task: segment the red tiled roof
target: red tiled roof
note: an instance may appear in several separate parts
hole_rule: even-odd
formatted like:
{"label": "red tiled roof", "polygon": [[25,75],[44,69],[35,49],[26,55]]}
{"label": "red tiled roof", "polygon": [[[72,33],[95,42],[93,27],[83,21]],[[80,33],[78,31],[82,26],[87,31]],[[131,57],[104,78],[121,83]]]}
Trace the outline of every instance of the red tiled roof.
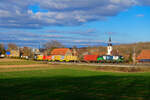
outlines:
{"label": "red tiled roof", "polygon": [[68,48],[59,48],[57,49],[53,49],[51,53],[51,55],[65,55],[66,54],[68,50],[71,50]]}
{"label": "red tiled roof", "polygon": [[142,51],[137,58],[138,60],[143,59],[150,59],[150,50],[142,50]]}

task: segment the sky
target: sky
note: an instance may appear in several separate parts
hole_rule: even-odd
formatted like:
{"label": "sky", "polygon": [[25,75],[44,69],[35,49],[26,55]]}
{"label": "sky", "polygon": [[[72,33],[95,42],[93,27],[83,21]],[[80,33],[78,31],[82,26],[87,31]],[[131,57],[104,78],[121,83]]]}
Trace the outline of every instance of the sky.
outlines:
{"label": "sky", "polygon": [[150,0],[0,0],[0,42],[5,44],[10,43],[14,43],[20,46],[28,46],[36,48],[52,40],[56,40],[60,42],[67,47],[71,47],[75,45],[79,47],[89,46],[106,45],[107,41],[110,36],[112,37],[112,41],[114,44],[127,43],[146,42],[150,42],[150,12]]}

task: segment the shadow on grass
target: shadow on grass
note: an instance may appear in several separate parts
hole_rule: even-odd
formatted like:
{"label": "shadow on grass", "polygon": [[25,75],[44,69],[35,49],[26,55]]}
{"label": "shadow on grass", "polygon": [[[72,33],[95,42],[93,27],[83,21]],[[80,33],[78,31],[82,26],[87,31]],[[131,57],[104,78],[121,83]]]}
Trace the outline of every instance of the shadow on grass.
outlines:
{"label": "shadow on grass", "polygon": [[115,76],[103,75],[103,76],[83,77],[69,77],[63,76],[39,78],[26,78],[4,79],[0,80],[0,100],[150,100],[149,94],[150,92],[150,79],[149,77],[139,76],[124,76],[118,77],[120,76]]}

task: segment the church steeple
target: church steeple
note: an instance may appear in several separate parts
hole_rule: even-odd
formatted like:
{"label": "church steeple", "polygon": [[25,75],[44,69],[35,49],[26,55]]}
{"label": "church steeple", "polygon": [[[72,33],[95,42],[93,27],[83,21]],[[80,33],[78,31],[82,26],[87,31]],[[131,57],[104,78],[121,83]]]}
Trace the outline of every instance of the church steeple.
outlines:
{"label": "church steeple", "polygon": [[107,55],[112,55],[112,49],[113,51],[112,44],[111,37],[109,37],[109,39],[107,49]]}

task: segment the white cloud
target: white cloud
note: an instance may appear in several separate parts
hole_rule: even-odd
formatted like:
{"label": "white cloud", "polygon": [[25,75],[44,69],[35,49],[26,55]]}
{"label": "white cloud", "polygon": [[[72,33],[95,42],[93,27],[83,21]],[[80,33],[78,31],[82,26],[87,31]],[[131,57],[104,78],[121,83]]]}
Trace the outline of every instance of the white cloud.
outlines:
{"label": "white cloud", "polygon": [[[80,25],[85,23],[88,22],[100,20],[105,20],[109,17],[118,15],[121,12],[126,10],[131,7],[135,5],[150,5],[150,0],[1,0],[0,5],[0,27],[8,28],[12,27],[13,28],[41,28],[45,26],[58,26],[56,25],[67,26]],[[37,12],[31,11],[34,9],[29,9],[29,6],[39,6],[39,9],[45,9],[46,11],[47,12],[42,12],[37,10]]]}
{"label": "white cloud", "polygon": [[0,8],[0,16],[1,18],[5,17],[9,17],[10,15],[10,13],[6,10],[1,10]]}
{"label": "white cloud", "polygon": [[139,17],[144,17],[146,15],[142,14],[139,14],[135,16]]}

